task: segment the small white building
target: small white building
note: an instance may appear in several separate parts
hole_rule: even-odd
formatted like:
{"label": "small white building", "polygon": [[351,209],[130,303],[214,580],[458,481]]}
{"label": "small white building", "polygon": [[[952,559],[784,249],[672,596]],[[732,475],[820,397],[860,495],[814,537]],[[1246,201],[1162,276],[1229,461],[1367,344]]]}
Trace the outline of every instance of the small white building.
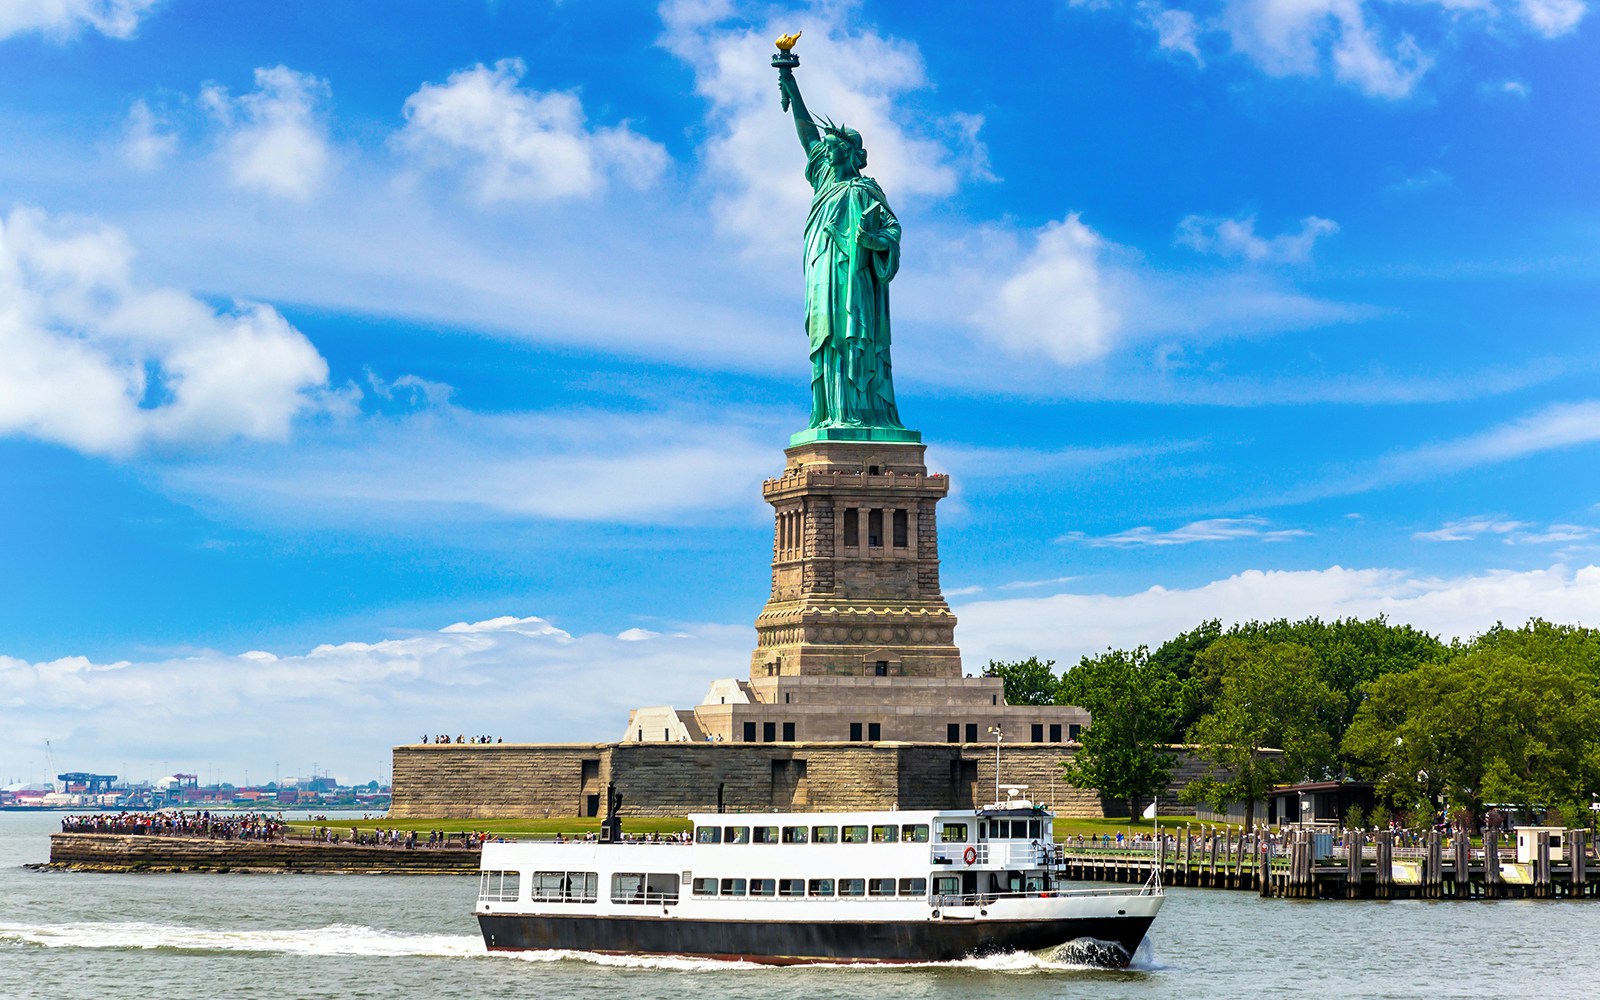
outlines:
{"label": "small white building", "polygon": [[1538,834],[1544,832],[1549,834],[1549,860],[1553,863],[1565,860],[1565,827],[1524,826],[1516,828],[1516,859],[1518,864],[1531,864],[1536,860],[1538,849]]}

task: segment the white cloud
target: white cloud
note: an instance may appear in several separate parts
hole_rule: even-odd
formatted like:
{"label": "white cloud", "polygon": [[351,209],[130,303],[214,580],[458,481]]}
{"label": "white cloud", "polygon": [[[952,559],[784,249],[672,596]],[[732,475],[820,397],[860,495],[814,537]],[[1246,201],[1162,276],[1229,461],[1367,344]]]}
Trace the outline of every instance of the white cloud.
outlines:
{"label": "white cloud", "polygon": [[1450,521],[1436,530],[1414,533],[1412,537],[1421,541],[1444,542],[1474,541],[1484,537],[1497,538],[1506,544],[1562,544],[1589,540],[1600,532],[1594,528],[1569,524],[1552,524],[1542,527],[1531,523],[1494,516],[1486,516]]}
{"label": "white cloud", "polygon": [[[917,46],[853,26],[855,3],[846,2],[769,15],[764,24],[726,23],[732,8],[722,3],[666,3],[661,10],[666,29],[662,44],[694,69],[697,92],[708,100],[711,135],[704,147],[705,164],[718,201],[713,215],[721,225],[760,246],[771,248],[775,219],[798,227],[806,215],[811,193],[804,179],[805,157],[797,140],[791,115],[780,109],[774,69],[768,64],[775,38],[803,21],[804,37],[796,50],[804,62],[796,72],[809,111],[861,132],[870,158],[867,173],[878,178],[892,200],[951,195],[964,177],[988,178],[987,156],[977,135],[982,119],[972,114],[950,115],[935,123],[905,107],[904,96],[929,86]],[[791,243],[782,241],[774,248],[789,254]]]}
{"label": "white cloud", "polygon": [[1487,96],[1506,96],[1525,99],[1531,95],[1532,87],[1527,81],[1514,79],[1508,79],[1495,84],[1486,84],[1479,91]]}
{"label": "white cloud", "polygon": [[1157,43],[1162,49],[1185,54],[1191,57],[1197,65],[1204,66],[1204,61],[1198,45],[1200,26],[1193,13],[1184,10],[1163,8],[1160,4],[1145,0],[1137,5],[1145,24],[1157,33]]}
{"label": "white cloud", "polygon": [[1285,233],[1267,239],[1255,233],[1255,216],[1249,215],[1235,218],[1197,215],[1186,216],[1178,226],[1176,242],[1200,252],[1244,259],[1253,263],[1280,262],[1300,262],[1308,259],[1315,243],[1321,237],[1335,233],[1340,229],[1334,221],[1310,215],[1302,220],[1299,233]]}
{"label": "white cloud", "polygon": [[1337,566],[1317,571],[1248,571],[1187,590],[1156,587],[1130,595],[1080,594],[962,604],[955,609],[962,624],[956,637],[969,664],[1039,655],[1067,663],[1109,647],[1154,646],[1208,619],[1220,618],[1224,625],[1251,619],[1369,617],[1379,615],[1445,637],[1471,637],[1499,622],[1517,626],[1535,615],[1553,621],[1600,625],[1600,567],[1590,565],[1576,570],[1560,565],[1526,572],[1494,571],[1452,578],[1427,577],[1389,568],[1349,569]]}
{"label": "white cloud", "polygon": [[238,781],[245,767],[258,776],[279,759],[286,774],[302,773],[314,759],[348,780],[373,778],[388,768],[388,747],[417,741],[422,733],[489,734],[512,741],[597,741],[619,738],[631,708],[646,704],[693,703],[711,677],[738,674],[753,641],[749,627],[693,626],[668,637],[633,628],[621,636],[573,635],[538,617],[508,616],[378,641],[328,643],[303,653],[250,652],[234,655],[208,651],[176,658],[95,663],[79,656],[34,663],[0,655],[0,704],[21,708],[0,731],[0,760],[23,760],[49,737],[58,753],[78,760],[129,761],[136,777],[166,761],[181,771],[208,761]]}
{"label": "white cloud", "polygon": [[425,162],[439,166],[464,166],[473,178],[478,199],[486,203],[505,201],[543,201],[594,195],[612,178],[640,190],[655,184],[669,161],[663,146],[633,131],[627,123],[603,128],[588,128],[579,96],[569,92],[542,92],[518,86],[526,68],[520,60],[509,59],[457,71],[443,84],[425,84],[404,103],[406,123],[397,140]]}
{"label": "white cloud", "polygon": [[159,4],[162,0],[3,0],[0,4],[0,39],[34,31],[62,39],[74,37],[86,27],[113,38],[126,39],[133,35],[142,16]]}
{"label": "white cloud", "polygon": [[1386,187],[1387,192],[1399,194],[1411,194],[1441,187],[1447,187],[1453,185],[1453,177],[1448,173],[1434,167],[1428,167],[1414,174],[1402,176],[1397,180]]}
{"label": "white cloud", "polygon": [[1537,453],[1600,441],[1600,401],[1589,400],[1572,403],[1561,403],[1478,434],[1450,442],[1419,448],[1389,459],[1386,464],[1392,467],[1453,470],[1506,461]]}
{"label": "white cloud", "polygon": [[121,149],[124,159],[137,170],[148,171],[158,167],[177,149],[177,136],[166,128],[167,123],[155,115],[144,100],[135,100],[131,107],[126,121]]}
{"label": "white cloud", "polygon": [[327,382],[327,365],[312,345],[269,305],[241,304],[231,313],[219,313],[188,294],[173,289],[142,287],[133,276],[133,251],[120,231],[90,222],[52,219],[36,209],[16,209],[0,225],[0,433],[19,434],[93,453],[126,453],[148,442],[213,443],[237,437],[276,440],[285,438],[296,415],[318,406],[316,394]]}
{"label": "white cloud", "polygon": [[1460,47],[1470,32],[1499,33],[1503,20],[1519,22],[1537,36],[1549,39],[1572,33],[1587,12],[1587,0],[1423,0],[1402,4],[1381,4],[1371,0],[1190,0],[1172,8],[1157,0],[1070,0],[1071,6],[1093,10],[1116,10],[1155,32],[1157,46],[1166,51],[1184,53],[1203,66],[1207,49],[1241,55],[1270,76],[1330,78],[1375,98],[1395,100],[1410,97],[1438,59],[1441,48]]}
{"label": "white cloud", "polygon": [[1003,591],[1030,589],[1055,586],[1073,581],[1077,577],[1065,576],[1059,576],[1046,579],[1013,581],[999,585],[997,589]]}
{"label": "white cloud", "polygon": [[296,201],[308,201],[322,188],[332,160],[327,131],[319,106],[330,93],[325,80],[281,66],[254,70],[255,90],[234,100],[220,85],[207,85],[201,92],[200,103],[222,126],[221,151],[233,182],[237,186]]}
{"label": "white cloud", "polygon": [[1546,38],[1555,38],[1573,31],[1588,11],[1585,0],[1517,0],[1516,9],[1523,22],[1536,33]]}
{"label": "white cloud", "polygon": [[776,471],[771,443],[796,425],[795,414],[751,410],[725,414],[725,421],[711,422],[699,411],[636,413],[580,410],[486,414],[440,405],[393,417],[374,416],[304,428],[290,454],[274,448],[233,448],[227,453],[165,464],[157,471],[168,492],[255,519],[363,530],[392,530],[418,524],[435,527],[442,510],[457,518],[530,519],[665,524],[726,517],[731,510],[758,516],[760,480]]}
{"label": "white cloud", "polygon": [[1100,358],[1111,350],[1122,324],[1102,263],[1105,253],[1105,242],[1074,215],[1036,232],[1030,252],[970,319],[993,340],[1019,354],[1042,354],[1060,365],[1073,365]]}
{"label": "white cloud", "polygon": [[1149,526],[1141,526],[1104,536],[1090,536],[1080,532],[1072,532],[1061,537],[1058,541],[1083,544],[1093,547],[1161,547],[1206,542],[1248,540],[1275,542],[1309,536],[1310,532],[1300,529],[1273,529],[1267,520],[1257,517],[1219,518],[1199,520],[1168,531],[1161,531]]}

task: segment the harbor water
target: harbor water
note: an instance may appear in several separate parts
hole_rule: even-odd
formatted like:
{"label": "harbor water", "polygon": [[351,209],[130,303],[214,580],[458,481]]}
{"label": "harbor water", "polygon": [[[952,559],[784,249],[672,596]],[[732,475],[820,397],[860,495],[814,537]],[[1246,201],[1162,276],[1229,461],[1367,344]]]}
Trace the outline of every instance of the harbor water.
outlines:
{"label": "harbor water", "polygon": [[1195,889],[1170,891],[1166,905],[1130,970],[1104,970],[1077,964],[1070,955],[1017,954],[928,966],[769,968],[717,962],[560,954],[507,956],[486,953],[471,913],[476,881],[458,876],[115,874],[38,871],[24,865],[43,862],[61,814],[0,813],[0,995],[7,998],[282,997],[619,998],[823,1000],[827,998],[997,998],[1394,997],[1596,997],[1600,986],[1600,903],[1568,901],[1311,902],[1261,899],[1249,893]]}

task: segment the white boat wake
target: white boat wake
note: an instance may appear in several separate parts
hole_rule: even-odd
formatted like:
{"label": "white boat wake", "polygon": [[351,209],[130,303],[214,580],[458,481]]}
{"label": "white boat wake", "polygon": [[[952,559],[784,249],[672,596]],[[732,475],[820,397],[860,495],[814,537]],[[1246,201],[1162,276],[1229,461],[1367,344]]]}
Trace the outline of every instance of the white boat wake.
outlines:
{"label": "white boat wake", "polygon": [[[484,958],[539,963],[578,961],[605,967],[675,971],[706,971],[773,970],[770,966],[753,963],[663,956],[609,955],[571,951],[488,952],[480,935],[408,933],[356,925],[334,924],[319,928],[226,930],[144,922],[80,922],[56,924],[21,924],[0,922],[0,946],[27,946],[56,949],[121,950],[161,950],[197,953],[250,953],[340,957]],[[1106,945],[1075,941],[1045,954],[1014,952],[948,962],[889,965],[829,964],[807,965],[805,969],[846,971],[940,969],[1029,974],[1060,972],[1104,971]],[[1137,971],[1155,970],[1147,941],[1142,943],[1131,967]]]}

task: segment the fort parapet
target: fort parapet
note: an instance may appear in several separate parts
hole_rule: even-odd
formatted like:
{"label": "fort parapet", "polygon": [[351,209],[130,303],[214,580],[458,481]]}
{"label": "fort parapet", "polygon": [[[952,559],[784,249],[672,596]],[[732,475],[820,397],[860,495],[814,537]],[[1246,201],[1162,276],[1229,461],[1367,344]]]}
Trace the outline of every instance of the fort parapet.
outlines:
{"label": "fort parapet", "polygon": [[[543,818],[603,815],[607,786],[622,795],[622,817],[663,817],[715,811],[969,808],[993,800],[995,792],[995,744],[907,743],[613,743],[589,744],[420,744],[393,748],[394,796],[389,816],[394,819]],[[1061,762],[1076,752],[1076,746],[1055,744],[1001,745],[1001,785],[1025,785],[1034,801],[1054,806],[1059,815],[1077,817],[1117,816],[1125,804],[1104,801],[1096,793],[1072,787],[1061,779]],[[1180,748],[1174,790],[1199,774],[1199,765]],[[1164,815],[1182,809],[1170,795],[1161,806]]]}

